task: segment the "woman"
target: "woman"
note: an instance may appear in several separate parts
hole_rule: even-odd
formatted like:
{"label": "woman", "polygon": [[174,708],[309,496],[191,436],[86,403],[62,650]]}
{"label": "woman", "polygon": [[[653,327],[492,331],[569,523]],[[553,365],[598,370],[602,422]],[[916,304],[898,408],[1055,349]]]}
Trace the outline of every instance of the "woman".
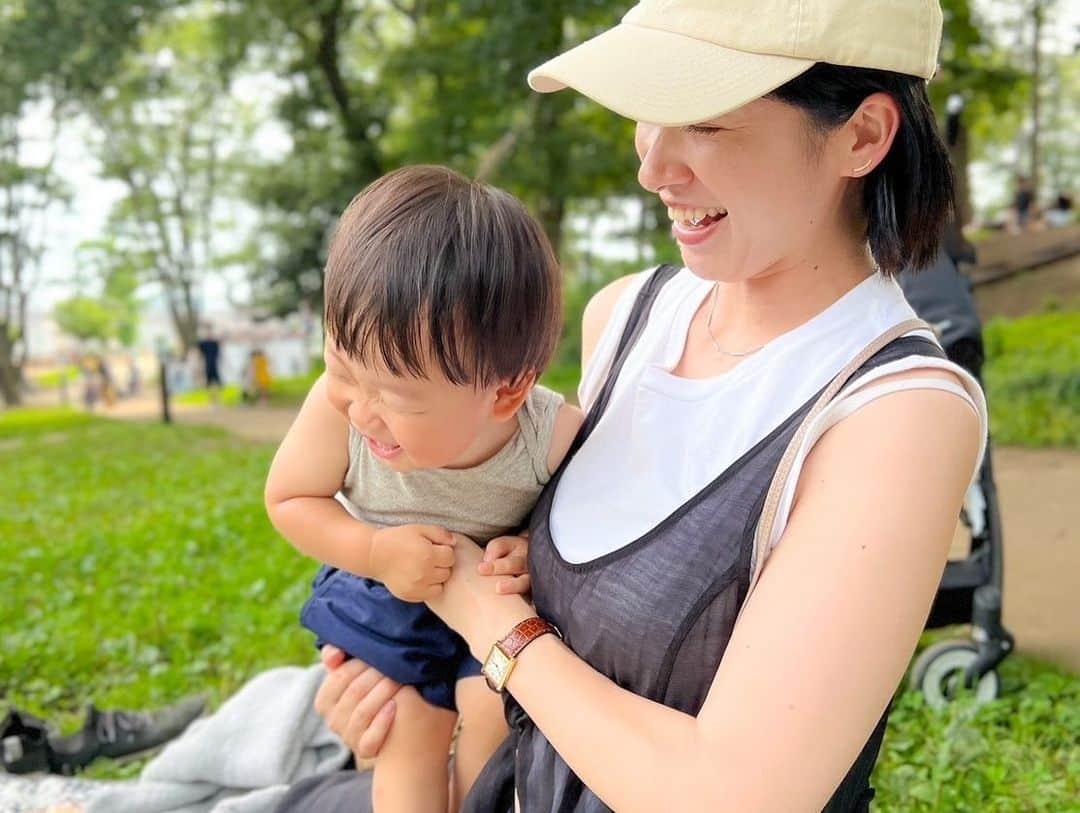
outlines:
{"label": "woman", "polygon": [[[886,710],[922,629],[943,566],[964,491],[975,472],[986,430],[984,401],[974,380],[946,360],[925,325],[916,324],[891,275],[933,259],[950,203],[951,177],[923,86],[934,70],[942,17],[936,1],[804,0],[801,4],[755,0],[644,0],[616,27],[533,71],[529,83],[543,93],[570,86],[638,123],[639,181],[668,205],[686,269],[663,268],[616,282],[596,296],[585,312],[582,403],[590,414],[570,456],[547,489],[532,519],[528,558],[535,609],[518,596],[497,595],[480,549],[459,541],[454,573],[433,609],[462,634],[496,686],[504,681],[513,733],[465,803],[469,811],[521,811],[674,810],[865,810]],[[333,668],[316,704],[331,725],[361,754],[373,753],[392,722],[394,686],[358,662]],[[527,621],[516,641],[503,637]]]}

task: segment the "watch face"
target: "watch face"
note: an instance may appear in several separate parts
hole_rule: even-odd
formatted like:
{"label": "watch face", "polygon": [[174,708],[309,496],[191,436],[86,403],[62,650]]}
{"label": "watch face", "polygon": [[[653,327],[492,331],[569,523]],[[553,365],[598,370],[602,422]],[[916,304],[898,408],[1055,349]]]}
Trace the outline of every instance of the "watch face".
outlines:
{"label": "watch face", "polygon": [[482,671],[490,688],[496,691],[501,691],[505,683],[512,660],[496,645],[493,646],[483,666]]}

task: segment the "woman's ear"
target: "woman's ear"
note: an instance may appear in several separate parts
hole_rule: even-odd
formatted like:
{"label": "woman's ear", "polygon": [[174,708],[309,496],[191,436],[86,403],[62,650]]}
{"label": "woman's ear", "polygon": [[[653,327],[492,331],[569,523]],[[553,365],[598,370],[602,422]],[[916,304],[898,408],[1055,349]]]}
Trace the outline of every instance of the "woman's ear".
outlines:
{"label": "woman's ear", "polygon": [[845,136],[841,141],[845,154],[840,157],[845,176],[857,178],[866,176],[883,161],[894,140],[901,123],[901,116],[898,105],[890,95],[885,93],[874,93],[866,98],[845,124],[844,128]]}
{"label": "woman's ear", "polygon": [[514,382],[502,382],[495,391],[495,400],[492,410],[493,417],[499,421],[505,421],[515,416],[532,388],[536,384],[537,377],[535,373],[531,373]]}

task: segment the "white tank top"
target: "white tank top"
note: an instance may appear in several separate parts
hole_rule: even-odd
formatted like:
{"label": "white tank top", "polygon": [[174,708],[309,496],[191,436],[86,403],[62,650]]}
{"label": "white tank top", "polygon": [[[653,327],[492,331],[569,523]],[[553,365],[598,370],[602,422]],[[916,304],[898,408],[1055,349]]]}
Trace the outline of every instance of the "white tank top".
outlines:
{"label": "white tank top", "polygon": [[[687,379],[671,373],[681,357],[692,318],[713,285],[684,268],[661,289],[644,329],[620,373],[606,411],[585,443],[568,465],[555,495],[551,515],[552,538],[561,557],[572,563],[587,562],[625,546],[652,529],[755,445],[827,384],[864,346],[890,327],[916,316],[893,279],[880,275],[871,276],[806,323],[778,337],[726,373],[705,379]],[[902,389],[937,389],[951,392],[968,402],[978,415],[985,438],[987,425],[986,401],[976,380],[954,363],[933,357],[912,356],[874,368],[838,397],[818,416],[806,437],[784,488],[771,540],[763,541],[766,556],[785,528],[804,459],[818,438],[831,426],[875,398]],[[587,411],[599,394],[636,295],[650,274],[643,274],[622,292],[581,380],[578,399]],[[908,369],[946,368],[959,376],[964,385],[931,377],[872,384],[882,377]],[[935,337],[924,330],[911,334]]]}

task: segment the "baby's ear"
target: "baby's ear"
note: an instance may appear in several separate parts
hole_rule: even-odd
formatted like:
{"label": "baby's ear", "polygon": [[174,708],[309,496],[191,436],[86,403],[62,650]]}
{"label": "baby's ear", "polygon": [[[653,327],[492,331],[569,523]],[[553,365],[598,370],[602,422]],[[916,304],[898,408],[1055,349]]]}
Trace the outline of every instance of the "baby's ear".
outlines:
{"label": "baby's ear", "polygon": [[496,420],[504,421],[514,417],[524,402],[535,383],[537,377],[534,373],[530,373],[513,382],[506,381],[501,383],[496,389],[496,397],[493,407],[493,416]]}

